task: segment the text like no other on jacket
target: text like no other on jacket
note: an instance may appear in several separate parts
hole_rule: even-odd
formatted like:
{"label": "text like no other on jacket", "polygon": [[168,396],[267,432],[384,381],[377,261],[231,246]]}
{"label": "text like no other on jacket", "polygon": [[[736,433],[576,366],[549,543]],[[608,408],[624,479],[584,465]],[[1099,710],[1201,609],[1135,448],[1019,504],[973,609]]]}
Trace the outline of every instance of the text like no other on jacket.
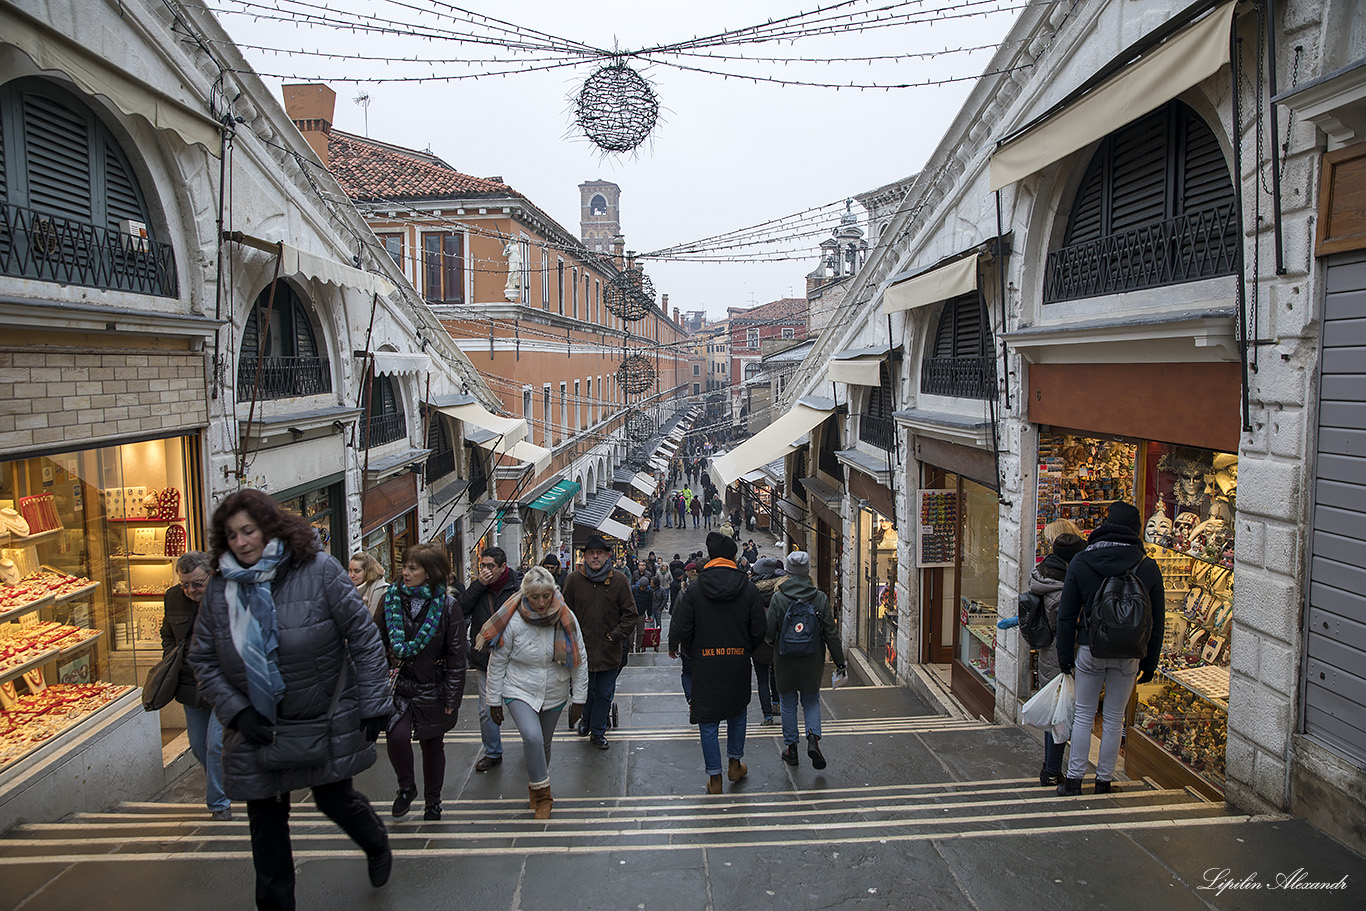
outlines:
{"label": "text like no other on jacket", "polygon": [[723,648],[704,648],[700,650],[700,656],[705,657],[734,656],[745,656],[749,654],[749,650],[737,647],[727,647]]}

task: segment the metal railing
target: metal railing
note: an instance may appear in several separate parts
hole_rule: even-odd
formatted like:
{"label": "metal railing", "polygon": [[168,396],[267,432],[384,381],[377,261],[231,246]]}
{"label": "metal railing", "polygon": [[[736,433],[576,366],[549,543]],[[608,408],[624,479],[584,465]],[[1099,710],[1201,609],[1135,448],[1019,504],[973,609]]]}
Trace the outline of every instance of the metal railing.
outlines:
{"label": "metal railing", "polygon": [[893,451],[895,447],[895,422],[890,418],[870,413],[861,413],[859,417],[859,429],[858,434],[859,440],[885,451]]}
{"label": "metal railing", "polygon": [[938,395],[977,399],[990,399],[995,393],[994,358],[987,356],[974,357],[950,357],[928,358],[921,362],[921,388],[923,392]]}
{"label": "metal railing", "polygon": [[[328,393],[332,390],[330,369],[326,358],[312,357],[273,356],[260,358],[260,379],[259,400],[271,400]],[[250,401],[256,389],[257,359],[248,356],[239,363],[237,378],[237,401]]]}
{"label": "metal railing", "polygon": [[1054,250],[1048,254],[1043,299],[1049,303],[1187,282],[1237,273],[1240,233],[1235,207],[1231,203],[1155,223],[1091,241]]}
{"label": "metal railing", "polygon": [[371,448],[393,442],[403,438],[406,433],[406,424],[403,413],[371,414],[362,436],[362,448]]}
{"label": "metal railing", "polygon": [[171,245],[131,235],[93,224],[41,213],[29,208],[6,203],[0,205],[0,274],[64,284],[169,297],[177,296],[177,282]]}

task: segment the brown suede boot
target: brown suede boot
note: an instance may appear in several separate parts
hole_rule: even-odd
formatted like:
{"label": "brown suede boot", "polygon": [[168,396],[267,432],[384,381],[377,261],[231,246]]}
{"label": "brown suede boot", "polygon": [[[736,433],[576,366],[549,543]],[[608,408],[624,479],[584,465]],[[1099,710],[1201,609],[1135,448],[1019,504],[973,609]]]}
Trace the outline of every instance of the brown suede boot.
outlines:
{"label": "brown suede boot", "polygon": [[747,773],[747,765],[738,759],[732,758],[729,760],[728,777],[731,782],[736,782],[744,778]]}
{"label": "brown suede boot", "polygon": [[718,774],[709,776],[708,784],[706,789],[708,794],[721,794],[723,789],[721,776]]}
{"label": "brown suede boot", "polygon": [[534,819],[546,819],[550,818],[553,802],[551,789],[548,785],[540,788],[529,788],[531,805],[534,810]]}

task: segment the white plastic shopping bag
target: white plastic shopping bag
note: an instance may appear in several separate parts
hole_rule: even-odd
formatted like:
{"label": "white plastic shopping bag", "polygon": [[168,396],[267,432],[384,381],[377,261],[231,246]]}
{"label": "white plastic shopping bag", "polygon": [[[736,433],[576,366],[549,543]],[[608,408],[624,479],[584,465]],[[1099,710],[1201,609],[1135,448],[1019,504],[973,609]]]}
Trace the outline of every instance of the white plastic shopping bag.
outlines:
{"label": "white plastic shopping bag", "polygon": [[1056,742],[1066,742],[1070,737],[1075,695],[1073,678],[1065,674],[1060,674],[1040,689],[1022,708],[1021,722],[1050,732]]}

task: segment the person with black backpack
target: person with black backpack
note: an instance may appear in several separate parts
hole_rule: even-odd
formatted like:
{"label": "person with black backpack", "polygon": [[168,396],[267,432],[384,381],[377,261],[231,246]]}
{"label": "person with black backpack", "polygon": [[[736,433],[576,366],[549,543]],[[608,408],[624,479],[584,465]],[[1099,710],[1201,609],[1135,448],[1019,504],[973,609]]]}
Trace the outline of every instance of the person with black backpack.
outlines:
{"label": "person with black backpack", "polygon": [[[1021,634],[1038,655],[1038,680],[1041,685],[1050,681],[1062,673],[1055,646],[1058,613],[1062,590],[1070,561],[1086,547],[1086,543],[1078,534],[1062,533],[1053,540],[1052,552],[1031,571],[1027,592],[1037,606],[1037,614],[1025,607],[1026,597],[1021,595],[1019,617]],[[1040,785],[1046,787],[1056,787],[1062,779],[1062,765],[1066,742],[1055,742],[1051,734],[1045,731],[1043,764],[1040,773]]]}
{"label": "person with black backpack", "polygon": [[819,692],[827,648],[838,672],[845,673],[845,659],[828,596],[816,588],[810,576],[810,557],[805,551],[793,551],[787,555],[784,566],[787,578],[776,587],[769,602],[766,642],[774,645],[774,674],[779,694],[784,744],[783,760],[793,766],[798,764],[798,734],[797,709],[799,702],[804,712],[809,757],[815,770],[825,769],[827,763],[820,748],[820,713]]}
{"label": "person with black backpack", "polygon": [[1102,737],[1096,765],[1095,793],[1104,794],[1115,790],[1112,781],[1122,737],[1124,712],[1136,682],[1145,683],[1153,678],[1160,655],[1165,619],[1164,584],[1157,563],[1146,555],[1141,534],[1141,517],[1134,505],[1118,500],[1110,506],[1104,522],[1090,534],[1087,547],[1070,562],[1060,597],[1056,640],[1058,661],[1063,673],[1075,674],[1076,689],[1071,752],[1066,775],[1056,788],[1059,796],[1079,796],[1088,761],[1092,728],[1102,687],[1105,692]]}

